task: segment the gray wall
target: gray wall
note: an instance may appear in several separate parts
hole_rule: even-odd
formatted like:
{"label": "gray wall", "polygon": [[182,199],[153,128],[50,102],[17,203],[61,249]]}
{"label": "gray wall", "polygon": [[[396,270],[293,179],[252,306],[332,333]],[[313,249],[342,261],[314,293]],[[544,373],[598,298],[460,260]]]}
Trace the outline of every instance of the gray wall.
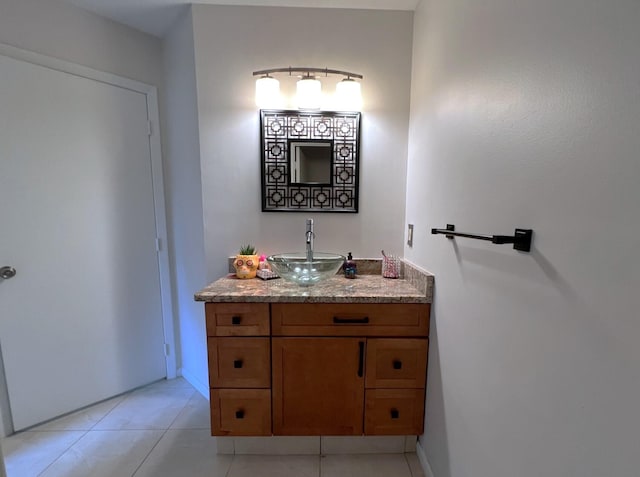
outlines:
{"label": "gray wall", "polygon": [[[2,0],[0,4],[0,43],[9,45],[60,59],[161,87],[162,70],[161,65],[161,42],[156,38],[102,18],[78,8],[56,0]],[[5,420],[9,412],[6,393],[0,393],[0,408]],[[11,431],[8,424],[2,424],[3,435]],[[0,464],[0,476],[4,475],[4,466]]]}
{"label": "gray wall", "polygon": [[[639,440],[640,418],[640,322],[636,306],[640,278],[640,189],[636,186],[640,173],[640,100],[638,79],[640,75],[640,3],[632,0],[597,1],[593,0],[487,0],[424,0],[416,13],[415,23],[407,193],[407,220],[416,224],[413,248],[405,248],[405,257],[435,273],[436,283],[427,396],[426,432],[422,442],[436,477],[637,476],[640,468]],[[517,253],[507,246],[429,235],[429,228],[454,223],[461,232],[510,233],[517,227],[534,228],[534,250],[529,254]]]}
{"label": "gray wall", "polygon": [[[234,255],[243,243],[252,242],[262,254],[301,250],[304,246],[304,222],[307,216],[316,220],[316,250],[346,253],[350,250],[357,257],[378,256],[382,248],[399,253],[403,240],[412,30],[413,12],[291,8],[214,6],[195,5],[193,9],[201,152],[207,280],[217,279],[227,272],[226,257]],[[260,192],[259,114],[254,102],[255,79],[251,71],[288,65],[327,67],[357,72],[364,75],[362,132],[360,210],[357,214],[261,213]]]}
{"label": "gray wall", "polygon": [[56,0],[2,0],[0,7],[0,42],[13,46],[43,54],[150,84],[160,86],[162,74],[161,61],[161,47],[159,39],[103,18],[69,4]]}
{"label": "gray wall", "polygon": [[[391,12],[346,10],[193,5],[192,9],[200,150],[206,267],[206,279],[192,285],[191,293],[227,273],[227,257],[236,254],[242,244],[251,242],[264,254],[304,249],[304,218],[313,217],[316,222],[316,250],[336,252],[353,252],[355,256],[378,256],[380,249],[400,251],[403,239],[412,29],[413,12]],[[329,67],[364,74],[361,167],[360,214],[261,213],[260,190],[259,114],[254,102],[255,81],[251,73],[255,70],[290,65]],[[202,306],[197,314],[181,315],[183,374],[205,393],[207,388],[206,345]],[[185,159],[196,176],[192,150]],[[281,78],[284,92],[295,85]]]}
{"label": "gray wall", "polygon": [[194,292],[203,287],[206,281],[206,271],[204,253],[204,241],[199,136],[192,20],[191,14],[188,10],[172,28],[163,42],[163,56],[166,89],[163,98],[166,109],[165,134],[165,181],[167,192],[167,213],[174,288],[174,307],[178,326],[176,338],[181,349],[177,353],[181,358],[180,366],[182,374],[204,394],[208,396],[207,363],[204,313],[202,304],[196,303],[193,298]]}

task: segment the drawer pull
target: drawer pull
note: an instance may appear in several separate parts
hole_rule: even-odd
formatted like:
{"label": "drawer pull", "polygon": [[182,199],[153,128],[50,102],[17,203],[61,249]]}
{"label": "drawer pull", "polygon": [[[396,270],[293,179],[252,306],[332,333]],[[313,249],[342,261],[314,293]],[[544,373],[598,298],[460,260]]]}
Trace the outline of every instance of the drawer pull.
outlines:
{"label": "drawer pull", "polygon": [[239,360],[234,360],[233,365],[235,369],[239,369],[243,367],[243,361],[238,359]]}
{"label": "drawer pull", "polygon": [[398,419],[399,417],[399,411],[396,409],[394,408],[390,410],[391,419]]}
{"label": "drawer pull", "polygon": [[333,322],[336,324],[365,324],[369,323],[369,319],[368,317],[358,318],[342,318],[335,316],[333,318]]}
{"label": "drawer pull", "polygon": [[402,362],[399,360],[394,360],[392,364],[393,364],[393,368],[394,370],[398,370],[402,369]]}
{"label": "drawer pull", "polygon": [[235,417],[238,419],[243,419],[244,417],[244,410],[239,410],[235,412]]}
{"label": "drawer pull", "polygon": [[364,357],[364,347],[365,343],[363,342],[359,342],[359,354],[358,373],[358,377],[363,377]]}
{"label": "drawer pull", "polygon": [[232,319],[232,324],[235,325],[240,325],[241,323],[241,316],[233,316]]}

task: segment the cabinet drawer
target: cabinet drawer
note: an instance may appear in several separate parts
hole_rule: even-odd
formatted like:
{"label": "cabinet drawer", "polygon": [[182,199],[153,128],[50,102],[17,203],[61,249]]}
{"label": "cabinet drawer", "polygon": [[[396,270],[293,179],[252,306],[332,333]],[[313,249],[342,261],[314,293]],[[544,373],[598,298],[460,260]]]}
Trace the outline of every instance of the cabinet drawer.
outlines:
{"label": "cabinet drawer", "polygon": [[365,393],[365,435],[417,435],[422,434],[423,428],[425,397],[424,389],[384,389],[380,390],[368,389]]}
{"label": "cabinet drawer", "polygon": [[206,303],[205,307],[207,336],[269,336],[270,331],[269,320],[269,305],[266,303]]}
{"label": "cabinet drawer", "polygon": [[267,389],[248,389],[244,390],[226,389],[211,389],[211,422],[212,436],[262,436],[271,435],[271,392]]}
{"label": "cabinet drawer", "polygon": [[367,388],[425,388],[428,344],[427,339],[367,339],[366,376],[365,383]]}
{"label": "cabinet drawer", "polygon": [[320,304],[274,303],[272,307],[272,327],[274,336],[427,336],[429,328],[429,304]]}
{"label": "cabinet drawer", "polygon": [[271,381],[270,338],[216,338],[208,337],[209,375],[210,387],[215,388],[269,388]]}

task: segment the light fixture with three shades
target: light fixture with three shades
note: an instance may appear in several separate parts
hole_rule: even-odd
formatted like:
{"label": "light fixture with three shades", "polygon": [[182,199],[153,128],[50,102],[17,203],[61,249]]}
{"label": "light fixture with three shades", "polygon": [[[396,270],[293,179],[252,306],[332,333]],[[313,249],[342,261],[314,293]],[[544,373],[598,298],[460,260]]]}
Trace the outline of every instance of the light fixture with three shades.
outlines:
{"label": "light fixture with three shades", "polygon": [[360,82],[356,81],[363,79],[362,75],[345,71],[323,68],[295,67],[286,67],[255,71],[252,76],[260,76],[256,81],[256,105],[262,109],[279,109],[282,104],[279,82],[273,75],[280,73],[299,76],[296,86],[296,102],[298,109],[313,110],[322,108],[322,85],[317,76],[340,75],[344,77],[336,86],[334,108],[339,110],[352,111],[360,111],[362,104]]}

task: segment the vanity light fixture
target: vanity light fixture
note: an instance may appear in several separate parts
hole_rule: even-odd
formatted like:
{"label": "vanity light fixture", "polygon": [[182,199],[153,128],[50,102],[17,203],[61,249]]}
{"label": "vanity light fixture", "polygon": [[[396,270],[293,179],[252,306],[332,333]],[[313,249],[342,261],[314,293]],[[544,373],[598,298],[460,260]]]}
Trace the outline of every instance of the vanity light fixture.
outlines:
{"label": "vanity light fixture", "polygon": [[348,77],[340,81],[336,86],[336,101],[337,105],[340,109],[352,111],[358,111],[362,108],[361,87],[360,83]]}
{"label": "vanity light fixture", "polygon": [[296,102],[298,109],[320,109],[322,98],[322,89],[321,82],[309,74],[307,74],[297,81],[296,86]]}
{"label": "vanity light fixture", "polygon": [[252,76],[259,76],[256,82],[256,103],[259,108],[266,109],[279,108],[281,104],[281,98],[279,88],[279,82],[270,75],[277,73],[285,73],[291,76],[295,75],[300,77],[296,89],[296,101],[298,109],[320,109],[322,101],[322,85],[317,76],[341,75],[345,78],[337,84],[335,98],[335,110],[356,111],[361,109],[362,102],[360,84],[356,79],[361,80],[362,75],[345,71],[325,68],[295,67],[286,67],[255,71]]}
{"label": "vanity light fixture", "polygon": [[280,107],[280,94],[279,81],[267,74],[265,74],[256,80],[256,94],[255,98],[256,104],[260,109],[267,109]]}

